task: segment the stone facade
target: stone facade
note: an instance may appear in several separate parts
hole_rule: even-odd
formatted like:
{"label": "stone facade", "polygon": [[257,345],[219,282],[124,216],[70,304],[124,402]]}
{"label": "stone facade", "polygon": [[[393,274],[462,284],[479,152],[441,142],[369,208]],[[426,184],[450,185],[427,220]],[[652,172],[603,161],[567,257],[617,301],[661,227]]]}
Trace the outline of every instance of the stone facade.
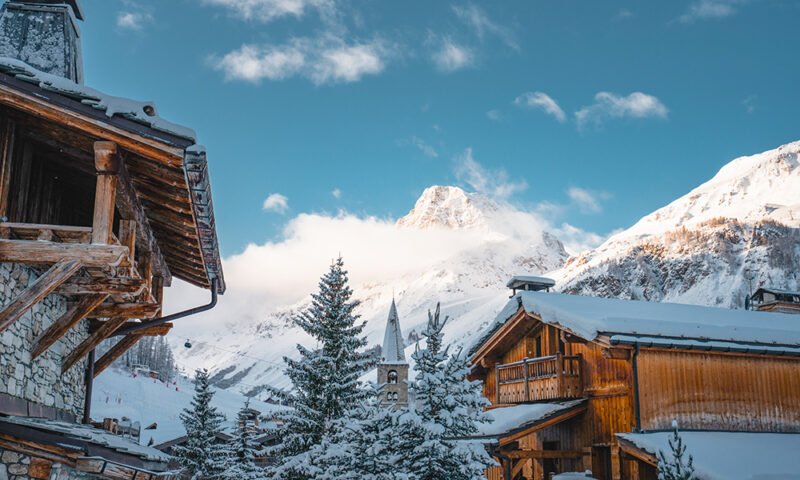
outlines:
{"label": "stone facade", "polygon": [[30,456],[10,450],[0,448],[0,480],[77,480],[94,479],[99,477],[92,475],[85,474],[65,465],[54,463],[45,459]]}
{"label": "stone facade", "polygon": [[[86,359],[81,360],[62,376],[61,372],[62,358],[88,336],[88,321],[82,320],[38,358],[32,361],[30,353],[38,336],[66,311],[67,305],[64,296],[50,295],[36,305],[0,335],[0,392],[38,404],[64,411],[78,418],[82,417],[85,392],[85,379]],[[6,306],[36,279],[35,273],[25,265],[0,263],[0,305]]]}
{"label": "stone facade", "polygon": [[[407,406],[409,399],[408,376],[409,364],[378,364],[378,384],[385,384],[382,404],[388,406],[394,404],[401,406]],[[396,381],[389,377],[391,372],[396,372]]]}

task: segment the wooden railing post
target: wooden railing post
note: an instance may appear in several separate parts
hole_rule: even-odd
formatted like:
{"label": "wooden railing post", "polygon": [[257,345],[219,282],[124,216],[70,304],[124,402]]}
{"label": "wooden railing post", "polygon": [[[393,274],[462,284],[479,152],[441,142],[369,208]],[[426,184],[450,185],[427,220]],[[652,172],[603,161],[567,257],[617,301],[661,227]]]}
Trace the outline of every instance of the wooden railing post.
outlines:
{"label": "wooden railing post", "polygon": [[495,365],[495,372],[496,394],[496,399],[495,404],[498,405],[500,404],[500,372],[499,363]]}
{"label": "wooden railing post", "polygon": [[556,355],[556,363],[557,385],[557,394],[559,398],[564,397],[564,383],[563,379],[564,375],[564,359],[562,353],[558,352]]}
{"label": "wooden railing post", "polygon": [[526,357],[523,361],[524,378],[525,384],[525,401],[528,402],[530,401],[530,394],[529,375],[528,360]]}
{"label": "wooden railing post", "polygon": [[97,175],[92,233],[92,244],[111,244],[115,205],[116,177],[118,170],[117,147],[113,142],[99,141],[94,143],[95,165]]}

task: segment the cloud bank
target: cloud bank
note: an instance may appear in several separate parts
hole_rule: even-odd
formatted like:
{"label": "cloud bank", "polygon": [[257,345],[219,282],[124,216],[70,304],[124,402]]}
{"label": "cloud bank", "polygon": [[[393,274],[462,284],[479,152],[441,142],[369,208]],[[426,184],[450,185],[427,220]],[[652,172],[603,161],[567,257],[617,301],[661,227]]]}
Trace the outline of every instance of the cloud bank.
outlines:
{"label": "cloud bank", "polygon": [[609,119],[628,118],[646,118],[651,117],[666,118],[668,114],[668,109],[657,97],[639,92],[634,92],[626,96],[621,96],[608,92],[600,92],[595,95],[593,104],[582,108],[575,113],[576,120],[580,128],[587,123],[592,122],[598,125]]}
{"label": "cloud bank", "polygon": [[538,92],[527,92],[521,95],[514,100],[514,104],[518,106],[541,110],[554,117],[560,122],[562,123],[566,121],[566,115],[557,102],[545,93],[537,91]]}
{"label": "cloud bank", "polygon": [[288,210],[288,198],[280,193],[273,193],[268,196],[263,203],[262,208],[265,211],[272,211],[283,214]]}

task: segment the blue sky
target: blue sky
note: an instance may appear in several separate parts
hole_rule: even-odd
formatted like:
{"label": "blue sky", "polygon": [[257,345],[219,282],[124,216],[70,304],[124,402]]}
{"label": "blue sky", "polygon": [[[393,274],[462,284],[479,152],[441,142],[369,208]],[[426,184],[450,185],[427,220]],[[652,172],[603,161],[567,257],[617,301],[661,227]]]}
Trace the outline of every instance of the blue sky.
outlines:
{"label": "blue sky", "polygon": [[452,184],[483,191],[523,209],[540,212],[553,225],[567,224],[602,235],[627,226],[706,180],[734,157],[763,151],[800,138],[800,41],[795,29],[800,19],[800,1],[697,0],[664,2],[532,1],[479,2],[288,0],[82,0],[87,19],[82,25],[86,84],[112,94],[155,101],[162,117],[194,128],[209,151],[214,199],[224,256],[240,253],[247,244],[279,239],[286,222],[304,212],[336,214],[338,210],[393,219],[406,214],[425,187],[434,184]]}

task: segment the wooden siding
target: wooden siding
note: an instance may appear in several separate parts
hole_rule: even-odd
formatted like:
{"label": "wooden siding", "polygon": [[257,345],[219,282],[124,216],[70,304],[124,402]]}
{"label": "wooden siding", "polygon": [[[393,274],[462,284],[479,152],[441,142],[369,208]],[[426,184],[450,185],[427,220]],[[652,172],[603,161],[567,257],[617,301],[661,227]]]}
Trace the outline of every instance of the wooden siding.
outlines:
{"label": "wooden siding", "polygon": [[669,429],[673,419],[678,420],[680,428],[687,429],[732,430],[778,432],[800,432],[800,359],[723,354],[697,353],[682,351],[642,350],[638,360],[642,428],[646,430]]}

